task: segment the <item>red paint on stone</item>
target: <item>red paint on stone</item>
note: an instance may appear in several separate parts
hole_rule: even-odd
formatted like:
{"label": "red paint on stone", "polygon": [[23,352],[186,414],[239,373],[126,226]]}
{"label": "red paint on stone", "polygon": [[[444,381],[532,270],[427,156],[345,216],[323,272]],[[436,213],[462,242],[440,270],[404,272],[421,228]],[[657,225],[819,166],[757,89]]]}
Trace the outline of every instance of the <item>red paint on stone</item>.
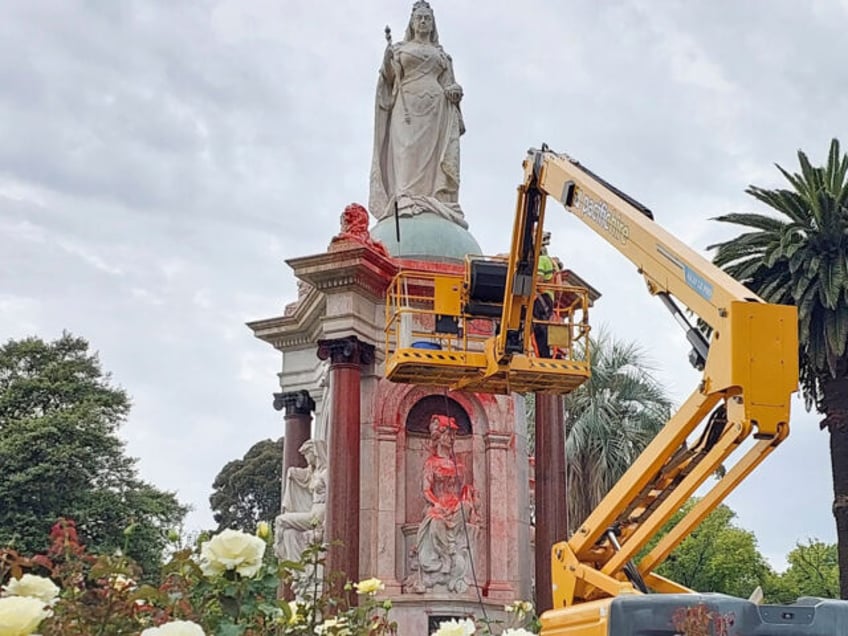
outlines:
{"label": "red paint on stone", "polygon": [[327,508],[325,540],[330,545],[327,556],[326,567],[329,573],[343,573],[341,579],[334,580],[332,593],[338,597],[346,594],[350,603],[355,605],[357,601],[356,594],[352,590],[345,592],[342,588],[345,579],[359,580],[360,480],[360,440],[361,404],[360,393],[361,365],[373,361],[373,346],[361,342],[354,336],[343,338],[319,341],[318,358],[330,360],[331,408],[328,445],[329,465]]}
{"label": "red paint on stone", "polygon": [[535,453],[535,497],[536,509],[535,554],[536,606],[539,612],[552,608],[551,569],[551,551],[553,544],[567,538],[567,498],[565,472],[563,405],[561,396],[537,393],[535,397],[536,448]]}
{"label": "red paint on stone", "polygon": [[336,251],[345,248],[344,242],[359,243],[368,247],[388,258],[390,256],[384,245],[379,241],[372,239],[368,230],[369,219],[368,213],[364,207],[356,203],[352,203],[345,207],[340,220],[340,233],[332,238],[328,251]]}

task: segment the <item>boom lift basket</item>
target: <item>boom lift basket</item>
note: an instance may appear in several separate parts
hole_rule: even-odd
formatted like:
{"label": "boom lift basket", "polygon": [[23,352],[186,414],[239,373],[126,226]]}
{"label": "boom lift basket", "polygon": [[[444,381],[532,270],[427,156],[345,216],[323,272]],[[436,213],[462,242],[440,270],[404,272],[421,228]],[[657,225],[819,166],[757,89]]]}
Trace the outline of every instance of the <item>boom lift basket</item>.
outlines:
{"label": "boom lift basket", "polygon": [[503,308],[506,262],[500,259],[473,258],[466,261],[465,274],[439,273],[411,270],[401,271],[394,279],[387,293],[386,314],[386,377],[393,381],[492,393],[527,392],[568,393],[589,378],[588,316],[589,296],[587,289],[571,285],[538,283],[538,290],[555,299],[553,316],[548,320],[538,320],[528,317],[526,329],[532,330],[534,325],[545,326],[552,352],[549,358],[538,357],[531,345],[529,350],[495,360],[493,342],[498,330]]}

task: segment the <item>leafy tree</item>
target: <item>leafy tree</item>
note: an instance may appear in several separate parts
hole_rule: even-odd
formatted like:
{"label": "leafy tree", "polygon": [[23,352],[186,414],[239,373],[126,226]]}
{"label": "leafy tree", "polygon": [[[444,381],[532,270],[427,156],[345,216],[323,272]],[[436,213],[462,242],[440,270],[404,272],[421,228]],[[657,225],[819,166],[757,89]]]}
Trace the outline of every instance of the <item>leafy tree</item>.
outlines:
{"label": "leafy tree", "polygon": [[533,455],[535,454],[536,435],[535,434],[535,393],[529,393],[524,396],[525,409],[524,408],[527,431],[527,448],[528,454]]}
{"label": "leafy tree", "polygon": [[106,553],[124,549],[152,575],[159,566],[168,530],[181,522],[187,509],[179,504],[173,493],[163,492],[138,478],[134,459],[126,457],[124,444],[117,435],[118,427],[125,421],[130,408],[129,396],[121,389],[113,386],[95,354],[89,353],[86,340],[65,334],[53,343],[34,338],[8,342],[0,348],[0,476],[0,545],[10,545],[25,553],[44,550],[49,530],[59,517],[74,518],[82,540],[92,549]]}
{"label": "leafy tree", "polygon": [[801,386],[809,409],[813,404],[824,416],[820,428],[829,430],[834,493],[834,512],[837,528],[841,598],[848,598],[848,177],[848,156],[841,154],[838,140],[833,139],[826,165],[814,167],[802,151],[798,151],[801,173],[791,173],[777,166],[792,188],[765,189],[751,185],[745,191],[768,206],[773,214],[738,213],[721,216],[716,220],[750,229],[730,240],[711,246],[717,250],[713,261],[767,301],[798,306]]}
{"label": "leafy tree", "polygon": [[284,439],[274,441],[269,439],[258,442],[249,449],[243,458],[231,461],[224,466],[215,479],[213,485],[214,492],[210,497],[210,502],[219,531],[228,528],[238,529],[252,533],[259,521],[271,521],[279,514],[281,506],[282,463]]}
{"label": "leafy tree", "polygon": [[[733,524],[735,514],[728,506],[721,504],[697,528],[690,533],[657,569],[657,573],[699,592],[719,592],[747,599],[758,586],[765,586],[772,573],[767,563],[758,550],[755,536],[749,531],[740,528]],[[652,539],[645,552],[650,551],[668,531],[672,527],[681,520],[695,504],[695,500],[691,500],[675,514],[665,528]]]}
{"label": "leafy tree", "polygon": [[568,487],[569,522],[572,527],[578,527],[643,450],[670,416],[671,403],[661,386],[652,375],[643,353],[637,345],[619,341],[602,332],[599,336],[591,340],[591,377],[586,383],[564,398]]}
{"label": "leafy tree", "polygon": [[839,594],[838,550],[836,544],[829,544],[810,539],[806,544],[798,543],[788,556],[789,567],[784,573],[774,576],[766,588],[766,594],[769,601],[781,603],[790,603],[803,596],[834,598]]}

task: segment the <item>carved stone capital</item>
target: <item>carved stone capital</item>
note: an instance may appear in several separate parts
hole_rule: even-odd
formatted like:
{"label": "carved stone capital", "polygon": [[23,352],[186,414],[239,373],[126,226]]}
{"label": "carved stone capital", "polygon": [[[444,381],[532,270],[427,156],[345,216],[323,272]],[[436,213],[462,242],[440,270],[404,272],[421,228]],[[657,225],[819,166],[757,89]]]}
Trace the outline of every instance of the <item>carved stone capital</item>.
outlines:
{"label": "carved stone capital", "polygon": [[376,438],[379,441],[387,441],[396,442],[398,437],[398,427],[387,425],[375,426]]}
{"label": "carved stone capital", "polygon": [[355,335],[342,338],[319,340],[317,354],[320,360],[329,360],[331,365],[342,364],[367,365],[374,361],[375,346],[361,341]]}
{"label": "carved stone capital", "polygon": [[507,450],[510,446],[513,440],[513,434],[511,433],[494,431],[488,431],[484,436],[484,442],[486,450],[494,449],[499,450]]}
{"label": "carved stone capital", "polygon": [[296,415],[309,415],[315,410],[316,406],[314,401],[306,390],[300,390],[302,391],[274,393],[274,400],[273,405],[275,410],[279,411],[286,408],[286,417]]}

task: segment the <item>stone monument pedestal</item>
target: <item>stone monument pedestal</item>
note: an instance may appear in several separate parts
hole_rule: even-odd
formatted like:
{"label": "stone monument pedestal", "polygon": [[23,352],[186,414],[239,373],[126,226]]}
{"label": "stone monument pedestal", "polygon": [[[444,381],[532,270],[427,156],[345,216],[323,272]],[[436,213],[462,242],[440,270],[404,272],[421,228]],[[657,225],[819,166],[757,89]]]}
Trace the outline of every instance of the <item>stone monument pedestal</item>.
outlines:
{"label": "stone monument pedestal", "polygon": [[[393,600],[392,618],[398,622],[400,634],[427,634],[428,620],[469,617],[482,618],[479,596],[490,618],[504,619],[503,605],[531,598],[532,567],[528,461],[523,398],[447,391],[416,385],[391,383],[383,377],[385,354],[385,292],[399,266],[456,273],[461,264],[391,259],[373,246],[348,238],[333,241],[329,252],[287,260],[301,284],[299,300],[288,307],[284,316],[249,323],[256,336],[283,352],[280,386],[286,391],[307,390],[316,404],[316,426],[312,435],[329,441],[329,490],[339,489],[353,477],[358,483],[358,505],[343,514],[346,529],[334,528],[332,504],[328,508],[327,535],[344,540],[345,547],[328,561],[356,569],[346,574],[353,580],[377,576],[386,586],[380,597]],[[426,424],[434,414],[456,418],[455,456],[468,486],[473,488],[477,518],[468,520],[471,564],[458,591],[444,588],[456,582],[440,583],[429,589],[414,586],[416,535],[427,509],[423,483],[424,465],[431,452],[431,440]],[[356,358],[355,387],[333,387],[337,373],[327,372],[334,360],[318,360],[318,341],[339,347],[350,338],[374,351],[368,358]],[[359,438],[358,454],[335,440]],[[358,455],[358,480],[346,462]],[[329,493],[328,501],[342,501]],[[344,427],[343,435],[333,427]]]}

